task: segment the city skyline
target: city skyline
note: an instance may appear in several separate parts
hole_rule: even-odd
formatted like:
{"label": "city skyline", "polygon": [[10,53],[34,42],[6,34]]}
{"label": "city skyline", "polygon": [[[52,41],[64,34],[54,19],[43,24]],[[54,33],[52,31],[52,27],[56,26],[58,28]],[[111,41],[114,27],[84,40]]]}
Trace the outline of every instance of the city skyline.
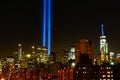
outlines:
{"label": "city skyline", "polygon": [[[93,42],[95,46],[95,49],[96,55],[98,51],[99,53],[99,38],[101,34],[101,24],[104,24],[105,32],[106,37],[111,51],[115,51],[115,53],[118,53],[120,48],[119,47],[120,43],[119,42],[120,39],[118,33],[119,35],[119,29],[120,23],[119,25],[120,17],[119,12],[120,7],[118,4],[114,3],[99,3],[93,4],[95,3],[90,4],[89,2],[68,1],[60,0],[56,0],[58,1],[53,0],[53,9],[52,34],[52,50],[60,53],[65,49],[66,49],[77,41],[79,41],[80,37],[85,37]],[[21,43],[23,46],[23,50],[26,52],[31,49],[32,44],[33,45],[42,45],[42,31],[41,33],[42,27],[41,29],[42,23],[42,0],[29,1],[29,0],[23,1],[25,0],[20,0],[22,1],[15,1],[1,2],[4,3],[0,6],[2,7],[0,16],[1,18],[1,22],[0,26],[1,26],[0,34],[1,38],[0,47],[0,55],[7,55],[11,54],[11,56],[16,49],[17,44]]]}

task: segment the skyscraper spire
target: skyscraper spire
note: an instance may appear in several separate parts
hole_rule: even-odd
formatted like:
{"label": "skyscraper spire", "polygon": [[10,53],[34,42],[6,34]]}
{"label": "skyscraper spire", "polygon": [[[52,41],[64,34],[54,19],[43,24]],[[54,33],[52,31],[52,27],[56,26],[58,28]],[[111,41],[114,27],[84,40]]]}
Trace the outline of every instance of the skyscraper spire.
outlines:
{"label": "skyscraper spire", "polygon": [[102,36],[104,36],[104,25],[102,23],[101,28]]}
{"label": "skyscraper spire", "polygon": [[104,33],[104,25],[102,23],[101,28],[101,32],[100,41],[100,45],[101,59],[101,65],[103,62],[107,62],[108,64],[109,60],[109,56],[108,49],[108,45],[105,34]]}

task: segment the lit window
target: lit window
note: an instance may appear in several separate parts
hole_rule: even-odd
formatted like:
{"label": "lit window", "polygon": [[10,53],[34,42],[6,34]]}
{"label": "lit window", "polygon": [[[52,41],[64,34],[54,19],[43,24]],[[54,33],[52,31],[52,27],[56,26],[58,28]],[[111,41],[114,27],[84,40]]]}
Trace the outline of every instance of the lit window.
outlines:
{"label": "lit window", "polygon": [[83,74],[86,74],[86,71],[83,71]]}
{"label": "lit window", "polygon": [[75,52],[75,48],[71,48],[71,52]]}
{"label": "lit window", "polygon": [[82,67],[82,69],[86,69],[86,67]]}
{"label": "lit window", "polygon": [[110,71],[107,71],[108,74],[110,74]]}
{"label": "lit window", "polygon": [[109,80],[111,79],[106,79]]}
{"label": "lit window", "polygon": [[75,72],[78,73],[78,71]]}
{"label": "lit window", "polygon": [[107,75],[107,77],[110,77],[110,75]]}
{"label": "lit window", "polygon": [[111,69],[111,67],[108,68]]}
{"label": "lit window", "polygon": [[110,76],[113,77],[113,75]]}
{"label": "lit window", "polygon": [[106,75],[102,75],[102,77],[106,77]]}
{"label": "lit window", "polygon": [[109,69],[107,66],[106,69]]}
{"label": "lit window", "polygon": [[110,72],[113,73],[113,71]]}
{"label": "lit window", "polygon": [[102,79],[105,80],[107,79]]}

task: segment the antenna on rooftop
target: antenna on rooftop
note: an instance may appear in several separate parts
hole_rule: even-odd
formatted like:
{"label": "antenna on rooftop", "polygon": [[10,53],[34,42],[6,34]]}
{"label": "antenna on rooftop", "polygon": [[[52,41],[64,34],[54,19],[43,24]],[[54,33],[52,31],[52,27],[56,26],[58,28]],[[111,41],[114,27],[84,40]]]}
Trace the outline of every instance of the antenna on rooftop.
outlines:
{"label": "antenna on rooftop", "polygon": [[102,23],[101,28],[102,36],[104,36],[104,25]]}

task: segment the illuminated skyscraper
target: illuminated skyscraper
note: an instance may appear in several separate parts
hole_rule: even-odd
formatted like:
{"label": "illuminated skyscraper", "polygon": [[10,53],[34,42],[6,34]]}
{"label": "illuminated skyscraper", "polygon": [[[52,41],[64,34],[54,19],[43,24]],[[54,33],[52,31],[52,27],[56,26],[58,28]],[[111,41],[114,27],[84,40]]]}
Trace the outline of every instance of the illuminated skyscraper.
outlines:
{"label": "illuminated skyscraper", "polygon": [[101,63],[104,62],[109,62],[109,57],[108,48],[108,44],[106,40],[106,36],[104,34],[104,25],[102,23],[101,27],[101,31],[102,35],[100,37],[100,47],[101,59]]}
{"label": "illuminated skyscraper", "polygon": [[23,56],[22,48],[21,44],[18,44],[18,61],[20,62]]}
{"label": "illuminated skyscraper", "polygon": [[109,58],[111,66],[112,65],[116,64],[115,63],[115,53],[113,52],[109,52],[109,56],[111,58]]}
{"label": "illuminated skyscraper", "polygon": [[48,56],[50,54],[51,50],[51,0],[43,0],[43,31],[42,29],[43,33],[43,39],[42,37],[43,40],[42,45],[43,47],[47,47],[48,49]]}
{"label": "illuminated skyscraper", "polygon": [[34,60],[35,61],[37,57],[37,55],[38,55],[36,51],[35,46],[32,46],[32,52],[31,50],[32,56],[32,57]]}
{"label": "illuminated skyscraper", "polygon": [[47,52],[47,48],[46,47],[38,46],[37,49],[37,62],[38,64],[41,63],[47,64],[49,58]]}
{"label": "illuminated skyscraper", "polygon": [[75,50],[74,46],[71,46],[68,53],[68,60],[73,59],[75,59]]}

